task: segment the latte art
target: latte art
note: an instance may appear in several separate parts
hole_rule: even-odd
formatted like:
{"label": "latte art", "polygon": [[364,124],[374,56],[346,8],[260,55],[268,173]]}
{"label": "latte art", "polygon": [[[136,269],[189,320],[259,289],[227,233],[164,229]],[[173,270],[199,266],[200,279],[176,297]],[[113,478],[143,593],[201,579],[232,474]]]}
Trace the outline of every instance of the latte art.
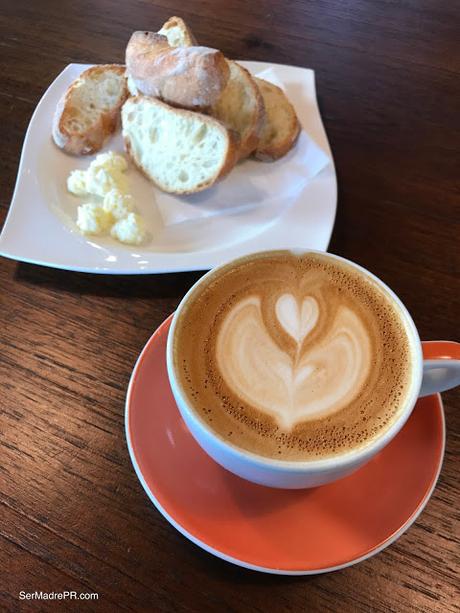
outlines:
{"label": "latte art", "polygon": [[397,417],[408,393],[411,368],[410,343],[402,320],[389,296],[369,278],[349,265],[320,254],[307,254],[298,257],[287,251],[250,256],[213,273],[192,293],[176,322],[173,350],[175,370],[187,402],[218,436],[237,446],[263,456],[284,460],[299,460],[328,457],[364,446],[385,431]]}
{"label": "latte art", "polygon": [[283,294],[276,302],[276,315],[281,326],[295,340],[296,348],[294,355],[289,355],[274,341],[264,322],[260,297],[252,296],[241,301],[230,310],[223,321],[217,337],[216,352],[217,364],[224,380],[229,387],[243,401],[275,419],[282,429],[291,430],[297,423],[333,413],[352,401],[359,393],[367,378],[370,361],[370,343],[364,326],[357,316],[345,307],[339,310],[331,327],[323,338],[312,347],[305,347],[305,341],[321,316],[316,299],[308,297],[304,299],[300,308],[292,294]]}
{"label": "latte art", "polygon": [[275,303],[276,315],[280,323],[287,333],[292,337],[300,344],[315,326],[317,322],[319,314],[319,309],[318,304],[314,298],[308,297],[303,299],[300,308],[295,298],[292,294],[282,294]]}

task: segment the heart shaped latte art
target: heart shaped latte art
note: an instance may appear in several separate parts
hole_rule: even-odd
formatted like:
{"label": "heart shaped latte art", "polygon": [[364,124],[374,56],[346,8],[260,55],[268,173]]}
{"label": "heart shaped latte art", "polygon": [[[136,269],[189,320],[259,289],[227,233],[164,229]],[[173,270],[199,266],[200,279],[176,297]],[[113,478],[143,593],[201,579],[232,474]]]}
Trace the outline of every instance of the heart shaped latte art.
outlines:
{"label": "heart shaped latte art", "polygon": [[243,402],[274,418],[282,429],[289,431],[298,423],[338,411],[352,401],[362,388],[368,375],[370,360],[370,341],[364,325],[358,316],[346,306],[339,307],[333,323],[317,343],[302,353],[301,348],[304,341],[314,329],[321,317],[319,305],[313,297],[305,296],[300,304],[291,293],[280,295],[275,304],[275,311],[279,325],[297,342],[298,354],[295,359],[282,350],[274,340],[267,329],[262,315],[261,302],[259,296],[250,296],[235,304],[225,317],[217,337],[216,352],[218,366],[224,380],[233,393]]}
{"label": "heart shaped latte art", "polygon": [[278,320],[287,333],[300,344],[314,328],[317,322],[319,314],[319,308],[315,299],[311,297],[304,298],[300,307],[293,294],[284,294],[277,299],[275,310]]}

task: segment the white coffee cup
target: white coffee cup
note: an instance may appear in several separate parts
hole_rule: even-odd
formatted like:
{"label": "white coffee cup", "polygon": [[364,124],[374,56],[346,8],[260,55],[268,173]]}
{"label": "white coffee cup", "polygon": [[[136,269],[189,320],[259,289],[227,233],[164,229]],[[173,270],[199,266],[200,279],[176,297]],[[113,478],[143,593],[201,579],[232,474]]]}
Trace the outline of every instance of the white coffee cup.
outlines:
{"label": "white coffee cup", "polygon": [[[398,297],[379,279],[362,267],[341,257],[330,254],[322,254],[340,262],[345,262],[373,280],[391,297],[400,315],[410,341],[413,358],[412,376],[406,400],[398,418],[386,431],[364,447],[330,458],[319,460],[289,461],[267,458],[245,450],[220,438],[193,409],[188,402],[175,371],[173,357],[173,346],[177,320],[192,295],[199,286],[208,282],[210,276],[218,275],[221,268],[229,263],[215,268],[200,278],[184,297],[175,312],[169,332],[167,346],[167,367],[171,388],[179,410],[189,430],[201,447],[219,464],[236,475],[255,483],[272,487],[292,489],[314,487],[334,481],[350,474],[365,464],[388,444],[401,429],[409,417],[419,397],[447,390],[460,384],[460,344],[447,341],[431,342],[431,355],[433,359],[423,360],[422,345],[415,325],[409,313]],[[316,251],[310,250],[294,250],[295,255]]]}

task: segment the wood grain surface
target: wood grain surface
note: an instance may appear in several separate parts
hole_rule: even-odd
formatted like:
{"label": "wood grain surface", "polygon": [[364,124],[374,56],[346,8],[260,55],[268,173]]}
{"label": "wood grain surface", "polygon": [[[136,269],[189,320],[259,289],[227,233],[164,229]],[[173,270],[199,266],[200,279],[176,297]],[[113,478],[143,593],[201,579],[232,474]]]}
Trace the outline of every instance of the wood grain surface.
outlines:
{"label": "wood grain surface", "polygon": [[[131,468],[124,437],[123,414],[126,388],[134,362],[150,334],[173,309],[199,274],[128,277],[105,277],[58,271],[0,259],[0,611],[179,611],[458,612],[459,458],[460,390],[444,394],[448,445],[439,484],[425,510],[408,532],[378,556],[345,570],[320,576],[290,578],[259,574],[234,567],[200,550],[177,533],[150,504]],[[409,307],[423,339],[455,339],[459,338],[459,103],[460,99],[459,4],[448,0],[356,1],[323,0],[305,1],[192,0],[178,4],[167,0],[0,0],[0,158],[2,162],[0,224],[4,221],[12,194],[24,135],[32,112],[49,83],[69,62],[122,62],[126,41],[134,29],[157,29],[170,15],[182,14],[202,43],[222,49],[229,57],[294,64],[315,69],[320,106],[336,162],[339,184],[338,214],[330,250],[363,264],[389,284]],[[20,602],[18,592],[36,590],[98,592],[98,602]]]}

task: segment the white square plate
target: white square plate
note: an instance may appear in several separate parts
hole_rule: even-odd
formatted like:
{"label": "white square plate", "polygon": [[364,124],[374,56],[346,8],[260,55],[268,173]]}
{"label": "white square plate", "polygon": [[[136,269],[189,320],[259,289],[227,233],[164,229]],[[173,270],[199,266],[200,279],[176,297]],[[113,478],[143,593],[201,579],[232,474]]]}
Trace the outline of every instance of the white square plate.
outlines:
{"label": "white square plate", "polygon": [[[268,68],[274,68],[306,131],[317,144],[331,156],[331,162],[317,175],[307,182],[280,214],[256,224],[248,224],[245,215],[250,215],[251,206],[247,213],[212,217],[163,227],[160,215],[154,203],[160,198],[165,202],[174,196],[161,193],[133,168],[128,173],[137,207],[146,220],[152,239],[138,247],[123,245],[108,237],[87,237],[80,234],[75,224],[77,205],[82,202],[66,192],[66,178],[73,168],[86,168],[92,158],[67,156],[53,144],[51,136],[52,119],[57,102],[70,84],[88,65],[72,64],[66,67],[45,92],[32,117],[25,138],[15,189],[9,212],[0,237],[0,255],[17,260],[58,268],[93,273],[121,274],[156,273],[209,269],[225,261],[259,250],[298,247],[326,250],[332,233],[336,209],[337,187],[334,165],[317,104],[313,70],[258,62],[240,62],[255,75]],[[187,197],[189,202],[199,205],[216,197],[218,186],[199,195]],[[254,205],[259,206],[277,196],[267,183],[267,189],[254,195]],[[289,153],[283,160],[269,164],[248,160],[242,164],[253,164],[255,174],[258,168],[290,163]],[[122,150],[121,134],[109,140],[105,149]],[[238,165],[232,172],[238,184]],[[247,189],[247,183],[242,181],[241,189]]]}

